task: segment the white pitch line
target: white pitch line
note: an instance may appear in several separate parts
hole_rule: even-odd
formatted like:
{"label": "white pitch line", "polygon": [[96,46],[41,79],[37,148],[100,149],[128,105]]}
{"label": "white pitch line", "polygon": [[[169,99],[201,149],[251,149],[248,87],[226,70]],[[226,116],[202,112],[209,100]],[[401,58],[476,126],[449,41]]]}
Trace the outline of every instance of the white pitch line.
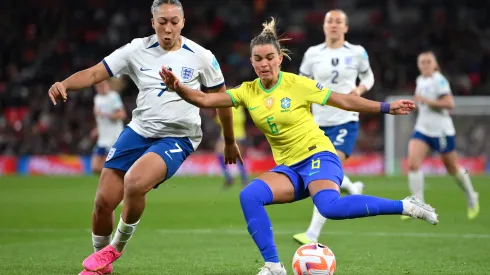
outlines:
{"label": "white pitch line", "polygon": [[[490,234],[467,234],[445,233],[432,233],[410,232],[360,232],[338,231],[324,231],[322,235],[354,236],[384,237],[402,237],[425,238],[454,238],[477,239],[490,239]],[[237,229],[159,229],[158,232],[162,234],[177,234],[188,235],[195,234],[202,235],[207,234],[214,235],[212,234],[221,235],[248,235],[248,231]],[[300,230],[275,230],[274,235],[292,235],[301,231]]]}
{"label": "white pitch line", "polygon": [[[423,238],[445,238],[454,239],[458,238],[469,239],[490,239],[490,234],[480,234],[468,233],[464,234],[452,233],[439,233],[417,232],[364,232],[342,231],[331,231],[325,230],[321,235],[350,236],[377,237],[400,237]],[[154,231],[160,234],[179,235],[248,235],[248,233],[245,229],[215,228],[185,229],[145,229],[143,228],[137,231]],[[35,233],[46,234],[69,233],[90,233],[92,229],[75,229],[37,228],[0,228],[0,232],[5,233]],[[296,230],[291,229],[287,230],[274,230],[274,235],[291,235],[301,231],[300,229]]]}

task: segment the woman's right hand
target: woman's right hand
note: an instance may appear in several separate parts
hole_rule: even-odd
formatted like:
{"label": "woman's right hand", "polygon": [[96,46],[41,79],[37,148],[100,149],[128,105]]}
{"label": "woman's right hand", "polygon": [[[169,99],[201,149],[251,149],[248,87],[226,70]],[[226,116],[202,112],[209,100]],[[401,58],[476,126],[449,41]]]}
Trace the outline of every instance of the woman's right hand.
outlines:
{"label": "woman's right hand", "polygon": [[159,72],[160,77],[161,77],[165,84],[169,89],[169,90],[177,92],[180,93],[183,85],[175,74],[164,66],[161,67],[163,68]]}

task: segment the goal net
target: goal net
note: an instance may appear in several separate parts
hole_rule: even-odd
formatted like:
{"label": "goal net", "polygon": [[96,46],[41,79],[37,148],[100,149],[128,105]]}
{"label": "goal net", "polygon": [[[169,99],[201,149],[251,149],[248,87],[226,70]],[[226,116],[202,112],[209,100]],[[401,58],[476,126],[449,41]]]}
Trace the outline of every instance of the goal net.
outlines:
{"label": "goal net", "polygon": [[[456,149],[460,156],[461,164],[472,173],[482,173],[487,169],[486,164],[486,159],[490,154],[490,96],[454,96],[456,107],[451,113],[456,131]],[[385,142],[384,147],[384,169],[386,175],[394,175],[406,173],[406,162],[408,143],[414,128],[417,112],[404,116],[398,116],[384,115],[384,121],[385,125],[384,129],[384,138]],[[445,173],[444,167],[436,154],[432,153],[424,162],[422,169],[429,174],[441,174]],[[385,101],[390,102],[401,99],[407,99],[407,96],[388,96]]]}

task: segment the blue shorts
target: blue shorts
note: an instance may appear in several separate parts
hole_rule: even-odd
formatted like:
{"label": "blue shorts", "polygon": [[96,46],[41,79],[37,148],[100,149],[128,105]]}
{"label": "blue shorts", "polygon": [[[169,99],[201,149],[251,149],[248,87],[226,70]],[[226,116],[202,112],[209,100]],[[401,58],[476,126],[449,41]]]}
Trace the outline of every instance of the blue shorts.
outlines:
{"label": "blue shorts", "polygon": [[310,196],[308,188],[309,183],[316,180],[329,180],[335,182],[340,187],[342,183],[344,175],[340,160],[336,154],[326,151],[317,153],[300,162],[297,163],[290,166],[279,165],[269,171],[284,174],[291,180],[295,190],[295,200],[301,200]]}
{"label": "blue shorts", "polygon": [[94,147],[92,153],[93,156],[96,156],[105,157],[108,153],[110,149],[111,148],[106,147],[102,147],[97,145],[95,146]]}
{"label": "blue shorts", "polygon": [[149,152],[153,152],[159,155],[165,161],[167,168],[166,180],[175,174],[178,169],[188,156],[194,151],[192,144],[188,138],[184,137],[145,138],[136,133],[134,130],[126,126],[109,152],[107,156],[104,168],[110,168],[120,170],[127,172],[137,159]]}
{"label": "blue shorts", "polygon": [[412,138],[421,140],[427,144],[433,151],[436,151],[440,153],[448,153],[454,151],[456,146],[455,143],[455,137],[454,135],[450,136],[432,137],[427,136],[417,131],[415,131],[412,136]]}
{"label": "blue shorts", "polygon": [[348,157],[352,154],[357,138],[359,130],[359,124],[357,121],[353,121],[347,123],[335,126],[321,126],[320,129],[324,131],[325,135],[331,140],[336,150],[341,151]]}

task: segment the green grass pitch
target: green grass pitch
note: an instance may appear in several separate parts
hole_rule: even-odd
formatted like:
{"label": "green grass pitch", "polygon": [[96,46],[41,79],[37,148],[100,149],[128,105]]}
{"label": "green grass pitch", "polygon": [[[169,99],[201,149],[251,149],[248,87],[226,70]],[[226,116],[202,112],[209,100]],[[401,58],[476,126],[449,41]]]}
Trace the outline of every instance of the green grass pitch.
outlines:
{"label": "green grass pitch", "polygon": [[[440,222],[436,227],[420,220],[401,221],[398,216],[375,217],[345,221],[327,221],[320,240],[334,251],[337,261],[337,275],[456,274],[490,274],[490,220],[489,209],[490,182],[488,177],[473,177],[475,187],[480,194],[481,214],[475,221],[467,221],[465,197],[450,177],[426,178],[426,200],[438,209]],[[226,191],[221,189],[222,179],[210,177],[181,177],[172,179],[148,195],[146,210],[133,238],[128,245],[126,253],[115,263],[114,274],[148,275],[153,274],[248,275],[254,275],[262,265],[261,256],[247,232],[239,205],[238,196],[240,189],[238,185]],[[92,252],[90,229],[92,205],[97,181],[96,177],[0,177],[0,274],[32,275],[77,274],[82,270],[81,261]],[[276,243],[282,260],[291,275],[291,259],[298,246],[292,239],[292,234],[305,230],[309,223],[312,211],[312,201],[308,199],[297,203],[267,207],[274,227]],[[404,177],[353,177],[353,180],[363,180],[367,186],[366,193],[396,199],[404,198],[409,191]]]}

